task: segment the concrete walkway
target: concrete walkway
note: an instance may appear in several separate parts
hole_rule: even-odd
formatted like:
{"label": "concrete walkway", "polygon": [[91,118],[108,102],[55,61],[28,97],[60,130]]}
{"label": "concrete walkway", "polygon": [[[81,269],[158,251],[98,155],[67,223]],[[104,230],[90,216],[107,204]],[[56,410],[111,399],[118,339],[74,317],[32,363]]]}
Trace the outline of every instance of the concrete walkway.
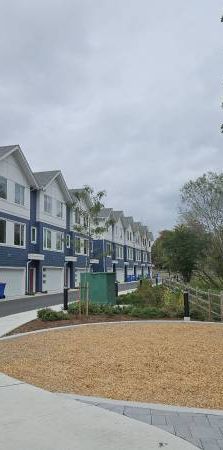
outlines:
{"label": "concrete walkway", "polygon": [[[20,313],[0,318],[0,338],[14,329],[28,322],[37,318],[37,312],[39,308],[33,310]],[[49,308],[59,311],[62,309],[63,305],[61,304],[59,305],[54,305]]]}
{"label": "concrete walkway", "polygon": [[160,405],[156,404],[149,404],[137,402],[119,401],[100,398],[87,397],[69,394],[57,394],[59,395],[93,405],[132,418],[149,425],[153,425],[176,436],[180,437],[200,448],[204,450],[223,450],[223,411],[215,410],[206,410],[202,409]]}
{"label": "concrete walkway", "polygon": [[4,450],[121,450],[151,450],[163,448],[170,450],[196,450],[194,446],[185,441],[158,428],[107,410],[62,396],[48,392],[6,376],[0,373],[0,403],[1,407],[0,424],[0,448]]}

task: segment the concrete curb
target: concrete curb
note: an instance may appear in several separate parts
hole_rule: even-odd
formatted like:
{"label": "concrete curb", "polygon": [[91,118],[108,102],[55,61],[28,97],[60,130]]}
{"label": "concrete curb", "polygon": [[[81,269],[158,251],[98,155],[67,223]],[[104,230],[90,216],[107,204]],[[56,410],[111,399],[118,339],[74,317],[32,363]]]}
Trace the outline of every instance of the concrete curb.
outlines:
{"label": "concrete curb", "polygon": [[[36,330],[24,333],[21,333],[9,336],[3,336],[5,335],[0,336],[0,340],[13,339],[37,333],[35,334],[46,332],[63,330],[70,329],[78,327],[91,326],[109,325],[113,325],[144,324],[148,323],[151,324],[176,324],[195,325],[223,325],[223,323],[210,322],[196,321],[189,321],[189,322],[182,320],[133,320],[131,321],[120,321],[102,322],[88,323],[72,325],[63,326],[59,327],[45,328],[40,330]],[[55,308],[60,306],[60,310],[62,305],[56,305]],[[12,329],[6,332],[14,331]],[[27,321],[23,323],[27,323]],[[55,307],[50,307],[53,308]]]}
{"label": "concrete curb", "polygon": [[187,413],[194,414],[203,414],[223,416],[223,410],[217,410],[188,407],[182,407],[173,405],[169,405],[154,403],[147,403],[134,401],[122,400],[115,400],[107,398],[101,397],[88,396],[84,396],[73,394],[68,394],[61,392],[63,393],[57,393],[57,395],[63,395],[74,399],[83,402],[90,402],[96,405],[102,406],[104,404],[118,406],[124,406],[157,410],[165,412]]}

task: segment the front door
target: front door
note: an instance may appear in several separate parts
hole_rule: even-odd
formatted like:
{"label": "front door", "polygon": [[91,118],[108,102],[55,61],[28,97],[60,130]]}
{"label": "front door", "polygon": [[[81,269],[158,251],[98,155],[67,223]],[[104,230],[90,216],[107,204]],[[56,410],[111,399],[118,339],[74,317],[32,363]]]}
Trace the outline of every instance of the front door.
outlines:
{"label": "front door", "polygon": [[29,293],[31,294],[36,292],[36,272],[35,274],[36,269],[34,268],[30,268],[29,271]]}

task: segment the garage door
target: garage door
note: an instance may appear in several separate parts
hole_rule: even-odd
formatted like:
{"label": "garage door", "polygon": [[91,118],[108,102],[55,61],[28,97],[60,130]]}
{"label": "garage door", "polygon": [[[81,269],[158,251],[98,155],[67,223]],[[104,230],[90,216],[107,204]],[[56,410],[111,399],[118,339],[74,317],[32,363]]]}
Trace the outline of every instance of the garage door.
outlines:
{"label": "garage door", "polygon": [[81,273],[87,272],[86,271],[86,269],[84,268],[76,268],[75,271],[75,287],[79,287],[80,285],[80,279]]}
{"label": "garage door", "polygon": [[0,282],[5,283],[6,283],[5,294],[6,298],[17,297],[24,296],[25,292],[25,268],[13,269],[1,269],[0,267]]}
{"label": "garage door", "polygon": [[64,283],[64,268],[52,268],[44,267],[43,270],[42,274],[43,278],[43,291],[52,292],[61,292],[63,291]]}
{"label": "garage door", "polygon": [[125,282],[124,281],[124,270],[122,269],[116,269],[116,280],[121,283]]}

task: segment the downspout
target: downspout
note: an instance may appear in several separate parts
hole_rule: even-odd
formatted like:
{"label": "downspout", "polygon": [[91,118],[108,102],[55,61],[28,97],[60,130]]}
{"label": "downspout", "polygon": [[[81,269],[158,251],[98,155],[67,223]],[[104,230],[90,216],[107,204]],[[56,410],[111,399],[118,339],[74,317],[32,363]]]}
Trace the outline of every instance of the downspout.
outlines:
{"label": "downspout", "polygon": [[29,265],[32,261],[33,260],[28,260],[26,264],[26,295],[30,294],[29,293]]}

